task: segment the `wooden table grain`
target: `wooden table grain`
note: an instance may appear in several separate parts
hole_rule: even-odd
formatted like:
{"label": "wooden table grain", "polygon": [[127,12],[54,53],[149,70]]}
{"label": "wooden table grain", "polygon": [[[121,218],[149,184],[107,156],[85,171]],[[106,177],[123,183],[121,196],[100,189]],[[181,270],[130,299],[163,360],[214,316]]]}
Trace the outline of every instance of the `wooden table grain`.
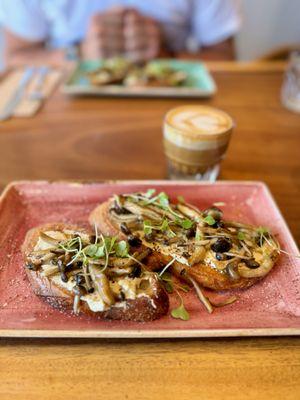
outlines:
{"label": "wooden table grain", "polygon": [[[300,343],[298,337],[260,338],[163,340],[82,340],[0,339],[0,399],[6,399],[111,399],[190,399],[300,399]],[[162,118],[170,108],[188,102],[180,99],[70,99],[57,92],[34,119],[16,119],[0,124],[0,185],[2,189],[10,180],[31,179],[47,179],[54,180],[77,179],[97,180],[106,179],[160,179],[165,177],[165,167],[161,136]],[[218,88],[218,94],[211,100],[188,100],[189,103],[209,104],[221,108],[230,113],[237,123],[227,157],[222,166],[221,179],[262,180],[268,184],[296,239],[300,240],[300,116],[284,109],[280,102],[280,89],[283,77],[281,68],[224,68],[219,66],[214,73]]]}

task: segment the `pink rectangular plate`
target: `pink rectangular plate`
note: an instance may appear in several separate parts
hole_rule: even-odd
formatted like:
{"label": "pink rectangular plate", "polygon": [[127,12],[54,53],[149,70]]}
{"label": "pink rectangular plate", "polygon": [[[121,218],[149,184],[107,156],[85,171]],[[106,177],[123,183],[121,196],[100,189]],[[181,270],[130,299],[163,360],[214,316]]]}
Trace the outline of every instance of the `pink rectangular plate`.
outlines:
{"label": "pink rectangular plate", "polygon": [[[215,310],[211,315],[206,312],[193,293],[185,294],[185,304],[191,316],[190,321],[183,321],[167,316],[151,323],[136,323],[109,321],[101,321],[84,316],[78,317],[53,309],[32,293],[24,271],[20,248],[27,230],[35,226],[48,222],[60,221],[86,224],[89,212],[99,203],[105,200],[113,194],[155,188],[159,191],[165,191],[174,199],[179,195],[203,209],[216,202],[225,202],[223,208],[225,217],[259,225],[271,227],[278,237],[283,249],[292,254],[299,254],[296,245],[268,189],[264,184],[255,182],[219,182],[214,184],[189,182],[143,181],[86,184],[35,182],[18,182],[10,184],[3,193],[0,204],[0,336],[31,337],[194,337],[239,336],[280,335],[298,335],[300,331],[300,260],[294,257],[281,255],[278,264],[266,278],[249,289],[237,292],[239,300],[233,304]],[[176,306],[176,298],[171,298],[171,307]]]}

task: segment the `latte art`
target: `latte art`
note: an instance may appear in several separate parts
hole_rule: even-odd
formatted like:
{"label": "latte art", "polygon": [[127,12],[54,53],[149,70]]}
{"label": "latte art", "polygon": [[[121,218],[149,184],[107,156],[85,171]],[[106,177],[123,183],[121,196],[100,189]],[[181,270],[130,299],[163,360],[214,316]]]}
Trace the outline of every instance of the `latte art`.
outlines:
{"label": "latte art", "polygon": [[165,122],[170,126],[181,131],[181,135],[188,136],[192,134],[193,136],[202,135],[221,134],[232,127],[232,119],[224,112],[210,107],[200,106],[182,106],[172,110],[167,114]]}

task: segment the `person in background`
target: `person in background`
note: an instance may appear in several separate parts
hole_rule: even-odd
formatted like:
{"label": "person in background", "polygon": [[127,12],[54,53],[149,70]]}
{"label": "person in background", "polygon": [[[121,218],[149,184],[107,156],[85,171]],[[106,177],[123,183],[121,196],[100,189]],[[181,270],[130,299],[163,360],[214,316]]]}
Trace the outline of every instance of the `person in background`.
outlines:
{"label": "person in background", "polygon": [[125,56],[135,61],[143,61],[162,56],[184,58],[200,58],[206,60],[228,60],[234,58],[233,37],[240,27],[239,0],[88,0],[0,0],[0,23],[3,27],[5,39],[5,54],[7,64],[49,62],[60,63],[66,58],[66,54],[76,51],[83,59],[94,59],[118,56]]}

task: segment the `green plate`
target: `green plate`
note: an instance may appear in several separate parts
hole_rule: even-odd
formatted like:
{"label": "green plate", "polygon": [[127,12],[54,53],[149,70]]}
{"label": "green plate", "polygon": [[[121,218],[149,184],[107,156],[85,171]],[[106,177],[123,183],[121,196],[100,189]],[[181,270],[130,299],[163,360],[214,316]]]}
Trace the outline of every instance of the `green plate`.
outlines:
{"label": "green plate", "polygon": [[115,96],[128,96],[161,97],[211,97],[216,91],[216,87],[215,82],[203,63],[199,62],[168,59],[153,60],[149,63],[153,63],[171,67],[172,69],[186,72],[188,76],[185,85],[174,87],[128,87],[120,85],[92,86],[86,74],[102,66],[103,61],[82,61],[78,63],[76,67],[67,80],[63,87],[64,93],[72,95],[97,95],[102,96],[106,95]]}

